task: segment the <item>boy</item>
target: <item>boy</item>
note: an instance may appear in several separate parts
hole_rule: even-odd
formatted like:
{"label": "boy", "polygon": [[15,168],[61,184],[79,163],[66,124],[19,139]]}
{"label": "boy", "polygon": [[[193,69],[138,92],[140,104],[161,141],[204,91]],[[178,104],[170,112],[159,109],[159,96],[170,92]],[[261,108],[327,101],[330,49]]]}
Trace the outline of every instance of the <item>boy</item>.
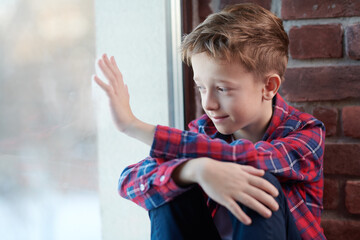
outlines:
{"label": "boy", "polygon": [[282,26],[282,21],[270,12],[254,4],[238,4],[211,15],[182,41],[182,53],[184,61],[193,67],[195,83],[200,92],[203,108],[206,114],[188,124],[191,131],[183,131],[163,126],[155,126],[142,122],[134,116],[129,105],[129,93],[113,57],[109,58],[104,54],[98,63],[110,85],[106,84],[94,75],[94,80],[109,96],[115,122],[120,131],[151,146],[150,156],[136,164],[127,167],[120,176],[118,193],[150,211],[152,239],[326,239],[319,224],[322,208],[323,176],[322,167],[324,144],[324,126],[320,121],[287,105],[277,92],[283,80],[288,58],[288,38]]}

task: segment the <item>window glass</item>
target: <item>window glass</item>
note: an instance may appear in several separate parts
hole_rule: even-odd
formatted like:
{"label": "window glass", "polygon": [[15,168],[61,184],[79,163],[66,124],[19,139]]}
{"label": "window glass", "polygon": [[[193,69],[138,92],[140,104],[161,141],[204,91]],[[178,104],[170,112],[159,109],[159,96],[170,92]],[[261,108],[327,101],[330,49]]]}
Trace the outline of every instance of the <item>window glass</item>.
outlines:
{"label": "window glass", "polygon": [[96,136],[91,97],[91,75],[94,71],[95,45],[93,0],[0,0],[0,175],[0,235],[2,239],[34,239],[38,240],[61,239],[100,239],[100,216],[98,194]]}

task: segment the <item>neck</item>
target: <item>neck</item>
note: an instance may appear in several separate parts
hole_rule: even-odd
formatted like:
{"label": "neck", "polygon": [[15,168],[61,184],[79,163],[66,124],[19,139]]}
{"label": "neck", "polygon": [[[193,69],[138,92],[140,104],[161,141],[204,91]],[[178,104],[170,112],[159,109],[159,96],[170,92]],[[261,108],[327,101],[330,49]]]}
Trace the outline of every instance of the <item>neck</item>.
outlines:
{"label": "neck", "polygon": [[272,117],[273,111],[272,105],[272,101],[267,101],[263,104],[266,104],[263,113],[259,115],[259,120],[242,129],[239,130],[234,133],[233,136],[236,139],[245,139],[249,140],[254,143],[262,140],[263,137],[268,127]]}

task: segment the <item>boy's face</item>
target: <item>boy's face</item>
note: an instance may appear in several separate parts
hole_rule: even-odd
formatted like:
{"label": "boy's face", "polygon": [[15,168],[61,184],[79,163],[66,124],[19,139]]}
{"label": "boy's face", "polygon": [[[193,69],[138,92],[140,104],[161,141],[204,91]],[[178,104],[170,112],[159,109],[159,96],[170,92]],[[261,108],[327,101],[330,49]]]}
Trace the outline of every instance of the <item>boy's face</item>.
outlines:
{"label": "boy's face", "polygon": [[192,56],[191,60],[194,73],[194,80],[201,94],[202,106],[205,112],[213,122],[218,131],[224,134],[234,134],[235,138],[246,138],[263,133],[271,117],[272,110],[270,102],[263,99],[263,92],[265,88],[265,82],[256,78],[255,74],[248,72],[240,63],[228,63],[217,61],[210,57],[205,53],[199,53]]}

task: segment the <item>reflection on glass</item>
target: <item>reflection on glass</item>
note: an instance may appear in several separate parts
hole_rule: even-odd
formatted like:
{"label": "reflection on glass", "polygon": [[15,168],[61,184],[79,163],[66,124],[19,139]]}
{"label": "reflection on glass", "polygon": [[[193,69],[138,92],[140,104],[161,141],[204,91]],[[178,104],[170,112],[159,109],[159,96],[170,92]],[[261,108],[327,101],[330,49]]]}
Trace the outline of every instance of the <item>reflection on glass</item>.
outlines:
{"label": "reflection on glass", "polygon": [[100,219],[97,186],[97,161],[95,124],[92,110],[90,77],[93,72],[94,54],[94,31],[93,0],[0,0],[0,179],[0,239],[28,239],[32,240],[73,239],[100,239]]}

